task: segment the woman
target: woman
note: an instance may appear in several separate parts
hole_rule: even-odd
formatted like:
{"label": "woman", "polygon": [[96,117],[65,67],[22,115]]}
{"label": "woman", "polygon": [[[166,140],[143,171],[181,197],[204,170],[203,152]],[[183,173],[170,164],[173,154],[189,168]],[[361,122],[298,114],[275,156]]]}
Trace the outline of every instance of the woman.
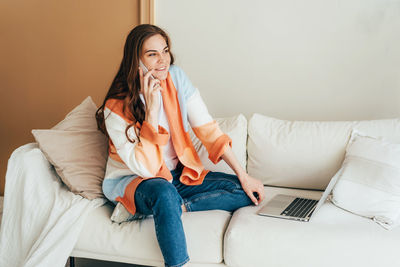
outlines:
{"label": "woman", "polygon": [[[174,65],[174,58],[170,50],[170,39],[163,30],[153,25],[145,24],[136,27],[131,31],[126,40],[122,62],[102,105],[95,114],[99,129],[109,137],[109,155],[103,187],[104,195],[116,205],[112,219],[118,223],[142,215],[153,215],[157,237],[165,262],[165,266],[185,266],[189,260],[181,217],[182,212],[218,209],[233,211],[241,207],[256,204],[264,199],[264,192],[262,183],[248,175],[239,164],[231,149],[231,139],[223,133],[209,114],[198,91],[180,68]],[[210,160],[216,163],[223,159],[234,171],[236,175],[214,172],[205,170],[193,146],[188,131],[190,126],[208,151]],[[140,60],[143,65],[139,66]]]}

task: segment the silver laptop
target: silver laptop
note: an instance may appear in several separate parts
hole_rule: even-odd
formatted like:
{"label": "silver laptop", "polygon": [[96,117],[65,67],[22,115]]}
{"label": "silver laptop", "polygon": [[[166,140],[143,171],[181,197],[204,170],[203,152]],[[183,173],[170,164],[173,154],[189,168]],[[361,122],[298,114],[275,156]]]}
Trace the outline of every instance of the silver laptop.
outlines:
{"label": "silver laptop", "polygon": [[329,195],[333,188],[339,176],[338,172],[331,180],[320,199],[319,200],[313,199],[303,198],[294,196],[279,194],[274,197],[261,208],[258,213],[259,215],[280,218],[302,221],[309,222],[313,214],[315,214],[325,201]]}

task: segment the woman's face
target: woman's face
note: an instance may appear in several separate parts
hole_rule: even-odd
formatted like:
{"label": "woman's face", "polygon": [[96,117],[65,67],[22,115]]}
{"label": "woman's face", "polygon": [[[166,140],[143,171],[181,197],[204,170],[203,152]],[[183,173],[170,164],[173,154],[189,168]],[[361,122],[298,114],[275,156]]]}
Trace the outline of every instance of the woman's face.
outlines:
{"label": "woman's face", "polygon": [[150,37],[144,41],[140,57],[143,63],[149,70],[154,69],[153,74],[154,77],[160,80],[165,80],[167,77],[171,59],[169,52],[169,48],[167,45],[165,39],[161,35],[157,34]]}

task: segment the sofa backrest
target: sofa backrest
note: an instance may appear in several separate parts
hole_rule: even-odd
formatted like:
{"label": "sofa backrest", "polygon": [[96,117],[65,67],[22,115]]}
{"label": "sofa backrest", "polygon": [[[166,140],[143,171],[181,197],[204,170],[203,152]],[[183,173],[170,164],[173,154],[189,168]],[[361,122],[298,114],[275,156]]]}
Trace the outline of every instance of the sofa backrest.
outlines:
{"label": "sofa backrest", "polygon": [[248,122],[248,141],[247,148],[248,156],[247,169],[249,174],[262,180],[264,184],[269,185],[313,189],[325,189],[331,178],[339,169],[344,158],[345,148],[353,128],[372,136],[381,137],[390,142],[400,143],[400,119],[371,120],[367,121],[288,121],[276,119],[258,114],[254,114]]}

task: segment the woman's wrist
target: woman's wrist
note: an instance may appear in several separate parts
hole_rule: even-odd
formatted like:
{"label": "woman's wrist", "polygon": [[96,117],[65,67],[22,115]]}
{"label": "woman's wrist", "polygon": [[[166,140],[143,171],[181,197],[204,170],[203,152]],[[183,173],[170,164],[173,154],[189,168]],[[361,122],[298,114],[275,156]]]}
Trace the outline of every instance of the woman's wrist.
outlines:
{"label": "woman's wrist", "polygon": [[159,115],[158,114],[159,110],[157,109],[146,109],[145,112],[145,116],[155,117]]}
{"label": "woman's wrist", "polygon": [[248,175],[246,171],[242,169],[242,170],[237,171],[237,173],[236,174],[240,182],[244,181],[246,180]]}
{"label": "woman's wrist", "polygon": [[235,173],[239,180],[241,182],[247,179],[247,173],[245,169],[240,165],[235,156],[230,146],[228,146],[225,151],[225,153],[221,156],[224,161],[228,164]]}
{"label": "woman's wrist", "polygon": [[152,125],[157,132],[158,130],[158,114],[155,114],[155,112],[147,112],[146,110],[145,121],[146,121]]}

